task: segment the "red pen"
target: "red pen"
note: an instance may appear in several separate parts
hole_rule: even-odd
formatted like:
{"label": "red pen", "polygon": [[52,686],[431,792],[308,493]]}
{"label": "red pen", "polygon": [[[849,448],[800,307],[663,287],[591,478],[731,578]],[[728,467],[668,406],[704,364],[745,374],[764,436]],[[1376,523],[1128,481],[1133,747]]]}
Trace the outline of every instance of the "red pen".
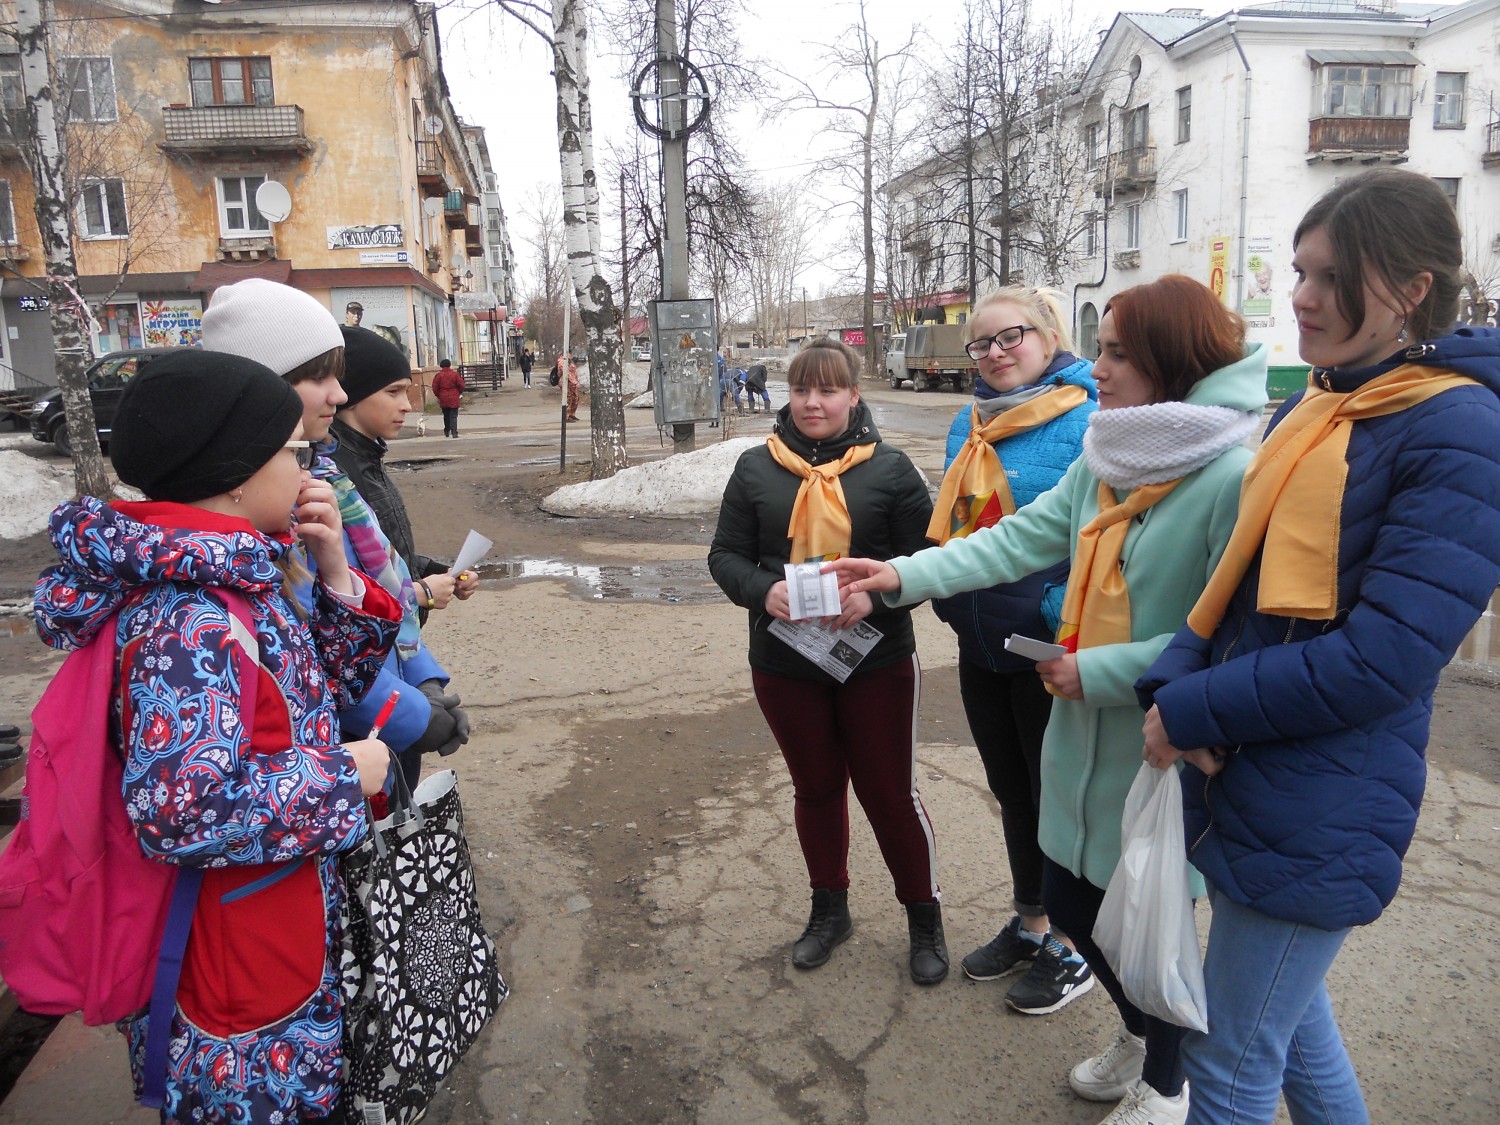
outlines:
{"label": "red pen", "polygon": [[392,691],[381,708],[367,737],[372,739],[378,738],[381,730],[391,717],[399,700],[399,691]]}

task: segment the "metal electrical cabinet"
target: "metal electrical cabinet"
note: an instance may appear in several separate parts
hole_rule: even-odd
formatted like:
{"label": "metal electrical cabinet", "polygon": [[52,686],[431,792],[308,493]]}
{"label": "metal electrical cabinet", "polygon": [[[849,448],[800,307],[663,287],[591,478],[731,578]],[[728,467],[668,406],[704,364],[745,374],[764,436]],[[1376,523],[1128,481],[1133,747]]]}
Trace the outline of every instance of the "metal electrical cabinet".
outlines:
{"label": "metal electrical cabinet", "polygon": [[655,421],[658,426],[718,421],[720,415],[716,312],[714,302],[708,299],[650,302]]}

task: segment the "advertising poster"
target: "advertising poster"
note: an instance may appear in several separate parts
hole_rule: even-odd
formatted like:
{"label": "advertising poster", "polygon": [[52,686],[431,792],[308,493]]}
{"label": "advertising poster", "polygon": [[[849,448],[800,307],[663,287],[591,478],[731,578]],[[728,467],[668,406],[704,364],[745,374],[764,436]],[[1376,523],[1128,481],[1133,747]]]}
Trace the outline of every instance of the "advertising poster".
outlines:
{"label": "advertising poster", "polygon": [[331,250],[342,249],[362,250],[380,248],[401,248],[404,242],[403,230],[400,224],[376,224],[357,226],[327,226],[327,248]]}
{"label": "advertising poster", "polygon": [[1273,313],[1273,286],[1274,276],[1271,237],[1247,238],[1245,263],[1246,293],[1241,312],[1245,316],[1270,317]]}
{"label": "advertising poster", "polygon": [[1210,240],[1209,271],[1209,279],[1208,286],[1220,301],[1224,300],[1226,289],[1229,237],[1215,237]]}
{"label": "advertising poster", "polygon": [[143,301],[145,346],[152,347],[202,346],[202,306],[198,299]]}

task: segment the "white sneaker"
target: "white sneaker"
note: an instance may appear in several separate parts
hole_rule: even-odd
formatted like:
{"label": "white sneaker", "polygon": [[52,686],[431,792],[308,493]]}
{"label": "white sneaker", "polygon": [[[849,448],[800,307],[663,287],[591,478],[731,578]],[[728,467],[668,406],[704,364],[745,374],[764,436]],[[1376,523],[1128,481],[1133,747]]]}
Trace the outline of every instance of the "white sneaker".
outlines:
{"label": "white sneaker", "polygon": [[1102,1102],[1112,1102],[1122,1099],[1141,1079],[1145,1050],[1144,1039],[1131,1034],[1122,1023],[1117,1031],[1115,1041],[1101,1054],[1085,1060],[1076,1066],[1069,1074],[1069,1085],[1078,1096],[1087,1100]]}
{"label": "white sneaker", "polygon": [[1189,1110],[1189,1092],[1186,1082],[1180,1093],[1174,1098],[1162,1095],[1141,1079],[1133,1085],[1117,1107],[1100,1125],[1185,1125]]}

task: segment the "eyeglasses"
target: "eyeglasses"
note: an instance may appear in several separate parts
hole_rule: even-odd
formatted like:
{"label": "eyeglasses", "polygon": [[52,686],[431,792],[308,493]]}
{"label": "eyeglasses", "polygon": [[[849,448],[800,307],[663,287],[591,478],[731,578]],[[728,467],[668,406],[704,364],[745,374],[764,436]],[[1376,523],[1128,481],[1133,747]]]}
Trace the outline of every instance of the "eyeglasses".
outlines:
{"label": "eyeglasses", "polygon": [[966,344],[965,349],[970,358],[977,360],[985,358],[990,352],[992,345],[998,345],[1001,350],[1008,351],[1018,347],[1022,342],[1027,332],[1036,330],[1035,326],[1017,325],[1003,330],[995,335],[976,339]]}
{"label": "eyeglasses", "polygon": [[293,440],[285,443],[284,447],[294,450],[298,467],[304,470],[310,470],[313,466],[316,455],[313,442],[305,440]]}

